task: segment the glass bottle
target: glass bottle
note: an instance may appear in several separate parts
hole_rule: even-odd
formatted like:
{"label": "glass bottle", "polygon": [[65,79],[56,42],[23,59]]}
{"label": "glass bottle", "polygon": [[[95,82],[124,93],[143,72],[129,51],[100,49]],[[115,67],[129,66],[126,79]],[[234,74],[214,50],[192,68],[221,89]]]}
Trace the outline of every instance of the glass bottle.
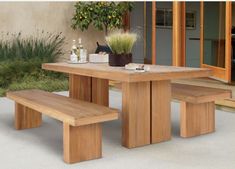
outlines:
{"label": "glass bottle", "polygon": [[80,38],[78,39],[78,43],[77,52],[78,60],[81,60],[81,56],[83,55],[83,46],[81,41],[83,40]]}
{"label": "glass bottle", "polygon": [[73,40],[71,50],[71,54],[75,53],[76,54],[77,53],[76,40]]}

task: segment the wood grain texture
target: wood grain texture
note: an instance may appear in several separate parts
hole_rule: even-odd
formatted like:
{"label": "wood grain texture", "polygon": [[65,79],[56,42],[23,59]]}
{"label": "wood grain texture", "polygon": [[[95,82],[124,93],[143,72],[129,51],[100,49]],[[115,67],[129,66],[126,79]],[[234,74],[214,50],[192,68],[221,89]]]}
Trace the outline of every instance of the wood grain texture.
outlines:
{"label": "wood grain texture", "polygon": [[70,74],[69,77],[69,96],[74,99],[78,99],[86,101],[91,102],[91,84],[92,82],[90,77],[75,75]]}
{"label": "wood grain texture", "polygon": [[152,95],[151,98],[152,98],[151,103],[152,107],[151,114],[151,143],[156,143],[169,140],[171,139],[171,114],[170,116],[171,108],[171,85],[170,81],[153,81],[151,84]]}
{"label": "wood grain texture", "polygon": [[74,99],[77,99],[95,103],[101,105],[108,106],[109,104],[109,81],[105,79],[93,78],[85,76],[75,75],[70,74],[69,77],[69,96]]}
{"label": "wood grain texture", "polygon": [[175,99],[181,100],[187,102],[196,103],[200,103],[211,102],[211,101],[227,99],[232,97],[232,91],[230,90],[221,89],[206,87],[190,85],[184,84],[172,83],[172,97]]}
{"label": "wood grain texture", "polygon": [[91,86],[92,93],[91,91],[92,95],[92,102],[100,105],[109,106],[109,81],[105,79],[93,78],[92,79],[92,88]]}
{"label": "wood grain texture", "polygon": [[200,3],[200,66],[201,68],[203,64],[204,52],[204,3],[202,0]]}
{"label": "wood grain texture", "polygon": [[118,110],[109,108],[104,106],[92,103],[79,100],[73,99],[63,96],[47,92],[38,90],[23,90],[25,91],[11,92],[7,92],[7,97],[24,106],[42,113],[56,119],[69,124],[73,126],[77,126],[108,121],[118,119]]}
{"label": "wood grain texture", "polygon": [[101,158],[102,154],[102,134],[101,125],[99,124],[93,124],[82,126],[75,127],[70,125],[64,122],[63,127],[63,134],[64,154],[64,161],[67,163],[73,163],[88,160],[94,159]]}
{"label": "wood grain texture", "polygon": [[191,137],[200,135],[210,133],[215,131],[215,106],[214,102],[203,103],[195,104],[191,103],[181,102],[180,123],[180,133],[181,137]]}
{"label": "wood grain texture", "polygon": [[230,1],[226,1],[225,18],[225,25],[226,23],[225,30],[225,40],[226,38],[225,45],[225,64],[226,70],[225,77],[226,81],[231,82],[231,66],[232,46],[232,42],[231,44],[232,38],[231,32],[232,26],[232,20],[235,18],[232,18],[232,2]]}
{"label": "wood grain texture", "polygon": [[15,129],[19,130],[24,129],[26,129],[38,127],[41,125],[42,121],[42,116],[40,112],[34,110],[17,103],[15,103]]}
{"label": "wood grain texture", "polygon": [[152,64],[155,65],[156,63],[156,56],[157,58],[156,53],[156,8],[157,10],[156,6],[156,2],[154,1],[150,2],[152,3],[152,15],[151,30],[151,41],[152,39],[151,47],[152,57],[151,55]]}
{"label": "wood grain texture", "polygon": [[182,0],[181,5],[181,26],[180,30],[181,28],[181,34],[180,32],[181,38],[181,66],[186,66],[186,2],[183,2]]}
{"label": "wood grain texture", "polygon": [[150,82],[140,82],[138,83],[123,83],[122,86],[122,107],[123,111],[122,112],[122,145],[128,148],[132,148],[150,144]]}
{"label": "wood grain texture", "polygon": [[144,73],[126,70],[122,67],[112,67],[107,65],[109,64],[97,64],[91,63],[75,65],[76,64],[60,63],[47,63],[42,65],[43,69],[72,74],[93,77],[102,79],[115,80],[123,82],[142,82],[147,81],[166,80],[184,78],[209,77],[208,76],[212,75],[212,73],[210,69],[197,68],[177,67],[171,66],[149,65],[148,66],[150,67],[150,71]]}
{"label": "wood grain texture", "polygon": [[182,22],[181,13],[181,2],[179,1],[173,1],[173,16],[172,14],[173,19],[174,23],[173,21],[172,32],[173,32],[172,39],[172,57],[173,57],[172,61],[172,65],[177,66],[182,66],[182,47],[182,25],[181,20]]}
{"label": "wood grain texture", "polygon": [[207,68],[212,70],[213,74],[212,78],[216,78],[221,80],[220,81],[228,82],[225,80],[226,76],[225,78],[226,73],[226,69],[224,68],[214,66],[203,64],[200,66],[203,68]]}

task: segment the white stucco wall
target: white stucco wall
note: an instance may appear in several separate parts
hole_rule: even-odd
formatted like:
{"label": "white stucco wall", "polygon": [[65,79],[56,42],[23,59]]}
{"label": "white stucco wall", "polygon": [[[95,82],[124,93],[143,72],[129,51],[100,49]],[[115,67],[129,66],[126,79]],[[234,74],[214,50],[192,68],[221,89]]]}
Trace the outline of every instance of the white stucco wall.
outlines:
{"label": "white stucco wall", "polygon": [[71,47],[72,40],[81,37],[85,48],[87,48],[89,52],[94,52],[96,45],[96,41],[103,43],[104,41],[104,33],[100,31],[97,31],[93,28],[91,28],[87,31],[82,32],[78,30],[73,30],[70,25],[71,25],[71,20],[74,10],[74,2],[0,2],[0,32],[17,33],[21,31],[23,36],[35,34],[38,30],[42,30],[50,32],[62,32],[66,39],[66,44],[63,48],[67,51],[65,57],[69,57],[69,51]]}

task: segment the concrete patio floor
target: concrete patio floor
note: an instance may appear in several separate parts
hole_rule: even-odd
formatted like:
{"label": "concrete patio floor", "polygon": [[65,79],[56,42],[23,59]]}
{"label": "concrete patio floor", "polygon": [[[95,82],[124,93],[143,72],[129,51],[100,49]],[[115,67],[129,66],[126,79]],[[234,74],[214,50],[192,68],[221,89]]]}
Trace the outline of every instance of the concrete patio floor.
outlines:
{"label": "concrete patio floor", "polygon": [[[121,121],[116,121],[108,122],[103,125],[103,158],[96,160],[88,161],[70,165],[65,164],[62,159],[63,150],[62,135],[62,123],[47,117],[43,117],[43,125],[38,128],[20,131],[16,131],[13,127],[14,107],[14,103],[6,98],[0,98],[0,168],[3,169],[235,169],[235,113],[232,113],[216,110],[216,133],[205,135],[188,139],[179,138],[179,104],[172,101],[172,140],[164,143],[150,145],[129,150],[121,146]],[[121,109],[121,92],[111,90],[110,93],[110,106]],[[67,94],[65,91],[61,94]]]}

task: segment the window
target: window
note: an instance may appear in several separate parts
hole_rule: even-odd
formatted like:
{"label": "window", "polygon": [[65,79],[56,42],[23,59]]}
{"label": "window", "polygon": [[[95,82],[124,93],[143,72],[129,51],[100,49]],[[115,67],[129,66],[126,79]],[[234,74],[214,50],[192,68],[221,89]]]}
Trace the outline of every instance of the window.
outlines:
{"label": "window", "polygon": [[[165,29],[166,28],[172,28],[173,22],[173,17],[172,19],[173,14],[172,9],[168,8],[158,8],[156,11],[156,27]],[[194,11],[187,11],[186,14],[186,29],[196,29],[196,12]]]}

